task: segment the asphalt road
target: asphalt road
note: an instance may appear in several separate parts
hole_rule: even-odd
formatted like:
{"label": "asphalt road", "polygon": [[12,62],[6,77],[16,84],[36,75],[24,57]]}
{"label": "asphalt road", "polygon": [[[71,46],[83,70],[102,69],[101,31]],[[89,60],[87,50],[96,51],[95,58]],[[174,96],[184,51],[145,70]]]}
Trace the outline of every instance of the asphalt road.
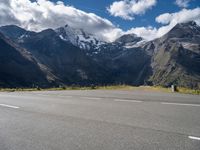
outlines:
{"label": "asphalt road", "polygon": [[120,90],[110,91],[97,90],[95,91],[52,91],[30,92],[16,92],[10,93],[6,92],[0,93],[0,150],[200,150],[200,96],[179,94],[137,91],[118,91]]}

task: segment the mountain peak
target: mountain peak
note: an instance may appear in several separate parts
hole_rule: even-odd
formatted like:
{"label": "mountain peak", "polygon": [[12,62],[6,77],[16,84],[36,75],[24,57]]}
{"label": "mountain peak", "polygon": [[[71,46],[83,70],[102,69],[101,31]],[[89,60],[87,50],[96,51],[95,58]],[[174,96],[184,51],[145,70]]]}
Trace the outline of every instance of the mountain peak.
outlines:
{"label": "mountain peak", "polygon": [[25,31],[26,30],[16,25],[4,25],[6,26],[1,26],[1,28],[13,29],[14,31],[14,29],[17,30],[21,30]]}
{"label": "mountain peak", "polygon": [[196,22],[194,21],[191,21],[183,23],[179,23],[176,25],[183,26],[198,26]]}
{"label": "mountain peak", "polygon": [[117,39],[116,40],[115,42],[124,43],[124,44],[127,43],[132,43],[135,42],[133,43],[138,42],[144,39],[142,39],[142,38],[137,36],[136,34],[125,34],[123,35]]}
{"label": "mountain peak", "polygon": [[192,21],[189,22],[181,23],[176,24],[168,33],[163,36],[163,40],[168,39],[176,39],[174,38],[181,40],[185,40],[189,41],[193,40],[197,41],[199,39],[200,33],[200,26],[197,25],[196,22]]}
{"label": "mountain peak", "polygon": [[74,45],[79,47],[79,48],[87,50],[94,49],[98,47],[105,42],[104,42],[99,39],[94,35],[85,31],[82,29],[70,27],[69,25],[65,25],[64,27],[61,27],[55,30],[58,35],[62,40],[72,43]]}
{"label": "mountain peak", "polygon": [[131,48],[140,46],[143,42],[144,44],[144,39],[140,37],[139,37],[135,34],[125,34],[123,35],[117,39],[116,39],[114,43],[120,44],[120,45],[125,47],[126,48]]}
{"label": "mountain peak", "polygon": [[26,30],[22,28],[15,25],[8,25],[0,27],[0,33],[1,31],[4,35],[8,35],[7,36],[16,38],[21,36],[22,35],[26,32]]}
{"label": "mountain peak", "polygon": [[195,29],[200,28],[199,24],[198,26],[197,23],[194,21],[190,21],[188,22],[180,23],[176,24],[172,30],[175,29],[180,29],[186,31],[189,29],[190,30],[197,30]]}

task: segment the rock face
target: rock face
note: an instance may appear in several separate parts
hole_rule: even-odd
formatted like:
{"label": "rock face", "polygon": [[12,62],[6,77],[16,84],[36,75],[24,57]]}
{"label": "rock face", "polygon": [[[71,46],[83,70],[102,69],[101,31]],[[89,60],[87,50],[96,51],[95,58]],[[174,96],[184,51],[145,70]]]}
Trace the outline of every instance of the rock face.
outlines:
{"label": "rock face", "polygon": [[194,22],[190,22],[183,24],[178,24],[168,33],[162,37],[146,44],[146,49],[152,51],[152,56],[151,65],[153,73],[149,80],[155,85],[171,86],[169,85],[174,84],[181,86],[194,88],[196,87],[200,88],[200,27]]}
{"label": "rock face", "polygon": [[[11,56],[7,56],[6,52],[8,52],[8,45],[12,47],[13,51],[18,52],[26,52],[26,56],[22,55],[19,59],[23,59],[29,58],[28,61],[38,69],[38,73],[31,73],[31,75],[36,77],[32,81],[41,85],[51,86],[64,85],[70,85],[74,84],[81,85],[87,85],[96,84],[100,85],[115,84],[146,85],[156,85],[169,86],[174,83],[175,85],[193,88],[200,88],[200,27],[194,22],[189,22],[187,23],[177,24],[171,31],[162,37],[148,42],[133,34],[124,35],[112,43],[102,41],[91,34],[87,33],[80,29],[75,29],[66,25],[55,30],[49,29],[42,31],[38,33],[25,30],[16,26],[8,26],[0,27],[1,39],[5,42],[3,46],[1,42],[1,57],[4,62],[1,62],[2,66],[0,68],[3,68],[3,63],[9,63],[16,59]],[[9,85],[5,81],[11,82],[16,77],[21,77],[21,81],[16,84],[14,81],[12,86],[29,86],[34,83],[21,84],[25,81],[27,81],[21,74],[15,76],[16,73],[13,74],[12,78],[8,76],[5,80],[5,74],[1,73],[0,76],[1,85],[4,86]],[[34,67],[30,66],[18,65],[24,70],[29,70]],[[8,72],[13,69],[5,67]],[[17,47],[12,45],[18,45]]]}

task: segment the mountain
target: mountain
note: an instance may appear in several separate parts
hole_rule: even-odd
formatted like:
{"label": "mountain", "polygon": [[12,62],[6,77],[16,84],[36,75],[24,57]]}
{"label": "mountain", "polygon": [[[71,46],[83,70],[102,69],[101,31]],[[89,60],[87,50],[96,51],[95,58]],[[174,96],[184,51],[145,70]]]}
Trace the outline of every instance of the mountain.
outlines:
{"label": "mountain", "polygon": [[[9,25],[7,30],[7,27],[0,28],[0,32],[1,31],[8,36],[22,47],[26,48],[37,60],[40,63],[45,65],[49,70],[53,74],[64,84],[77,84],[81,85],[94,84],[117,84],[122,83],[140,85],[138,84],[143,84],[144,81],[139,79],[143,76],[142,70],[144,70],[144,66],[146,66],[147,58],[146,54],[138,48],[134,50],[127,50],[125,46],[119,40],[112,43],[108,43],[99,41],[90,45],[90,49],[85,49],[81,48],[73,42],[77,37],[84,36],[87,40],[87,36],[94,37],[88,34],[86,36],[84,31],[77,29],[76,31],[68,26],[62,27],[55,30],[49,29],[36,33],[31,32],[27,31],[17,37],[9,34],[11,30]],[[139,38],[134,35],[135,43],[139,42],[140,38]],[[134,43],[133,40],[126,42]],[[125,36],[122,38],[125,43]]]}
{"label": "mountain", "polygon": [[[102,41],[93,35],[86,32],[81,29],[77,29],[67,26],[54,29],[47,29],[40,32],[34,32],[28,31],[16,26],[8,26],[0,27],[0,31],[8,38],[10,42],[18,46],[20,50],[26,51],[27,55],[31,58],[31,62],[35,62],[36,68],[38,68],[46,79],[45,84],[50,83],[49,86],[68,85],[89,85],[93,84],[98,85],[118,84],[141,85],[156,85],[169,86],[173,84],[180,86],[194,88],[200,88],[200,27],[194,22],[183,23],[178,24],[166,34],[160,38],[148,42],[134,34],[127,34],[122,36],[111,43]],[[28,66],[23,68],[28,71]],[[9,63],[12,59],[10,57],[8,61]],[[12,84],[14,85],[18,86],[18,84]],[[2,48],[6,47],[5,44]]]}
{"label": "mountain", "polygon": [[2,33],[8,36],[8,37],[12,37],[13,39],[17,39],[26,33],[26,30],[14,25],[8,25],[6,26],[2,26],[0,29],[1,33]]}
{"label": "mountain", "polygon": [[63,26],[65,27],[61,27],[55,30],[58,35],[62,40],[67,41],[73,44],[73,45],[85,50],[96,49],[102,44],[106,43],[102,41],[93,35],[84,31],[83,29],[79,29],[73,28],[67,25]]}
{"label": "mountain", "polygon": [[123,47],[128,48],[138,47],[142,44],[146,42],[145,41],[143,38],[136,36],[138,35],[132,34],[126,34],[122,36],[115,40],[115,44],[116,43],[121,46],[125,46]]}
{"label": "mountain", "polygon": [[140,48],[140,47],[138,43],[141,43],[145,41],[143,39],[132,34],[133,35],[125,35],[121,37],[115,41],[111,43],[107,43],[100,46],[98,50],[90,55],[89,56],[96,60],[98,64],[100,64],[106,68],[107,68],[109,75],[111,81],[112,79],[112,83],[117,84],[123,84],[140,85],[145,84],[145,83],[147,79],[146,77],[150,70],[150,66],[149,66],[151,58],[148,56],[144,50]]}
{"label": "mountain", "polygon": [[8,26],[4,26],[0,27],[0,32],[8,37],[12,40],[18,43],[21,42],[23,42],[23,39],[25,39],[37,33],[30,31],[28,31],[15,25],[6,25]]}
{"label": "mountain", "polygon": [[[13,37],[9,37],[14,40],[22,47],[26,49],[36,58],[38,63],[46,66],[48,72],[54,75],[58,80],[60,84],[71,85],[73,84],[82,85],[107,83],[106,73],[107,71],[102,67],[86,55],[85,52],[78,47],[73,45],[70,41],[66,41],[60,38],[56,31],[51,29],[47,29],[37,33],[32,34],[29,36],[24,36],[22,43],[22,39],[18,40],[19,38],[14,39]],[[6,33],[6,31],[3,32]],[[9,34],[6,35],[9,36]]]}
{"label": "mountain", "polygon": [[192,21],[190,22],[184,23],[180,23],[178,24],[173,28],[168,33],[162,37],[162,40],[174,39],[175,40],[181,42],[199,43],[200,43],[200,26],[197,25],[196,22]]}
{"label": "mountain", "polygon": [[2,34],[0,32],[0,87],[30,87],[34,86],[47,87],[51,85],[51,81],[47,78],[47,75],[37,63],[36,61],[29,52],[24,49],[21,48],[8,39]]}
{"label": "mountain", "polygon": [[171,84],[175,84],[179,86],[195,88],[200,88],[200,39],[200,27],[194,22],[184,23],[178,24],[170,31],[167,34],[160,38],[155,40],[148,43],[143,47],[146,51],[150,52],[152,57],[151,64],[153,74],[151,75],[149,80],[154,84],[152,85],[157,85],[170,86]]}

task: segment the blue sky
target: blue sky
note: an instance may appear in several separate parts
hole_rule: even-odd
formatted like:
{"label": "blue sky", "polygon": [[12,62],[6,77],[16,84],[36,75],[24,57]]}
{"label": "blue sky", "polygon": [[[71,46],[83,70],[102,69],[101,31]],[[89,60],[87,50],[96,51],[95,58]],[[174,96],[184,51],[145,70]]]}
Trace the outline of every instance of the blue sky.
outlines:
{"label": "blue sky", "polygon": [[50,28],[55,29],[68,24],[70,27],[82,29],[86,32],[93,34],[98,38],[105,41],[113,41],[117,38],[125,34],[135,34],[147,40],[151,40],[162,36],[171,30],[176,24],[190,21],[194,21],[200,26],[200,0],[58,0],[8,0],[1,0],[0,15],[0,26],[13,24],[29,30],[38,32],[45,29]]}
{"label": "blue sky", "polygon": [[[117,26],[118,26],[124,30],[127,30],[133,27],[144,26],[148,26],[159,27],[162,25],[155,21],[155,18],[161,14],[166,13],[172,13],[180,11],[182,8],[178,6],[175,4],[175,0],[158,0],[156,6],[152,7],[152,9],[150,9],[143,15],[141,15],[135,16],[135,19],[130,21],[131,20],[125,20],[118,17],[114,17],[110,15],[106,8],[110,6],[115,0],[64,0],[63,2],[67,5],[71,5],[78,9],[88,12],[94,13],[104,18],[106,18],[110,20],[114,24]],[[187,8],[187,9],[191,9],[195,8],[200,5],[200,0],[192,0],[189,4]],[[53,1],[56,2],[56,0]]]}

